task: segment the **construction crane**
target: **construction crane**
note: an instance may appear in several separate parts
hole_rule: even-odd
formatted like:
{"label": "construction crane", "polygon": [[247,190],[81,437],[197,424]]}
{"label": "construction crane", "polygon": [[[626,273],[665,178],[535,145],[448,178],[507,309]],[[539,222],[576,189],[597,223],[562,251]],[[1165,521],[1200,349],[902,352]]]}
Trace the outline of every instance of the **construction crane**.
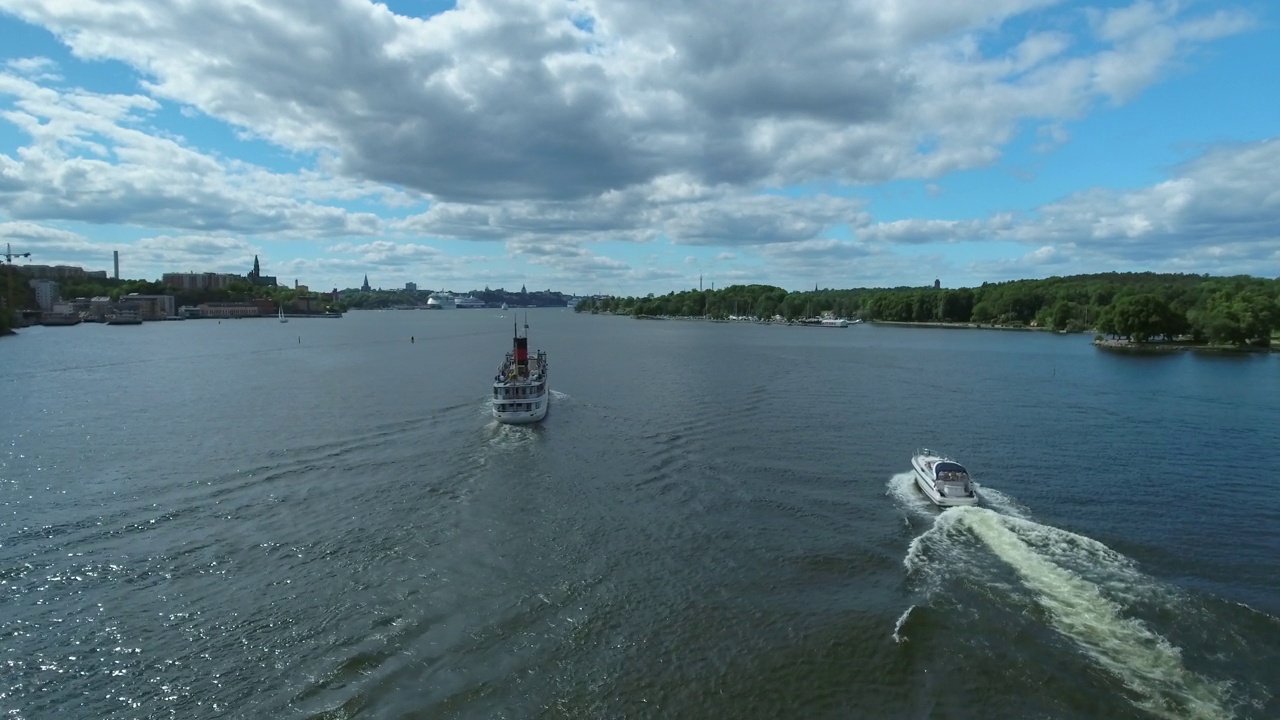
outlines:
{"label": "construction crane", "polygon": [[30,252],[18,253],[14,253],[10,244],[6,242],[6,250],[3,255],[5,263],[9,266],[6,272],[7,280],[7,299],[6,310],[12,314],[13,312],[13,276],[15,272],[13,261],[14,258],[30,258]]}

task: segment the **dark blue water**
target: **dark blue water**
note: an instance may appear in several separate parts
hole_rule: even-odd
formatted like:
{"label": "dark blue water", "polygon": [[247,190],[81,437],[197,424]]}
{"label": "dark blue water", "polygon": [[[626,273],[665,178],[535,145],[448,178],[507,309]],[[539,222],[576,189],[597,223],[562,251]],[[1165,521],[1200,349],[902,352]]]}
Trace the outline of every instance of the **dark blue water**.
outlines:
{"label": "dark blue water", "polygon": [[[548,351],[555,400],[545,422],[525,429],[494,425],[487,404],[492,373],[510,343],[511,316],[495,311],[353,313],[340,320],[243,320],[30,329],[0,344],[0,710],[15,718],[816,717],[1266,718],[1280,716],[1280,486],[1268,473],[1280,445],[1280,361],[1273,356],[1118,356],[1095,350],[1083,336],[871,327],[824,329],[625,319],[537,309],[529,313],[531,347]],[[982,507],[938,512],[909,483],[910,455],[923,445],[961,459],[982,485]]]}

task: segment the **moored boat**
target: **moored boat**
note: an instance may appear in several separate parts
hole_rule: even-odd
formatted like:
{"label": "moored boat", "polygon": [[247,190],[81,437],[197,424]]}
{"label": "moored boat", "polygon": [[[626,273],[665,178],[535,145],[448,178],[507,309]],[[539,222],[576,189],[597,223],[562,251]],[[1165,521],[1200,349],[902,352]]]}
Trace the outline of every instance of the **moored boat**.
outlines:
{"label": "moored boat", "polygon": [[978,498],[974,485],[967,471],[961,464],[950,458],[925,449],[917,452],[911,459],[917,485],[929,500],[942,507],[977,505]]}
{"label": "moored boat", "polygon": [[513,323],[513,348],[506,355],[499,368],[493,384],[493,415],[497,421],[510,424],[525,424],[538,422],[544,418],[548,409],[550,398],[546,352],[539,350],[530,358],[527,343],[528,327],[526,319],[525,336],[521,337]]}
{"label": "moored boat", "polygon": [[45,326],[69,326],[79,324],[83,321],[79,313],[71,312],[62,312],[60,313],[44,313],[41,319],[41,324]]}
{"label": "moored boat", "polygon": [[109,317],[106,321],[106,325],[138,325],[142,324],[142,320],[136,311],[128,310],[118,310],[115,314]]}

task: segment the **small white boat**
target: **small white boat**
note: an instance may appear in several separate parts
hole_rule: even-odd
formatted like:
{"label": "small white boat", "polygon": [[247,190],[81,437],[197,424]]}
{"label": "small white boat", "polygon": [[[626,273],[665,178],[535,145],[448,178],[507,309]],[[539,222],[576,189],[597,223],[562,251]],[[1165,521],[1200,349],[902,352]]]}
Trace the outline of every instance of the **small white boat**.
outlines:
{"label": "small white boat", "polygon": [[928,499],[942,507],[974,505],[978,504],[978,496],[967,470],[959,462],[925,449],[918,451],[912,459],[912,464],[918,486]]}
{"label": "small white boat", "polygon": [[287,323],[288,321],[283,311],[283,305],[279,305],[279,322],[283,323]]}

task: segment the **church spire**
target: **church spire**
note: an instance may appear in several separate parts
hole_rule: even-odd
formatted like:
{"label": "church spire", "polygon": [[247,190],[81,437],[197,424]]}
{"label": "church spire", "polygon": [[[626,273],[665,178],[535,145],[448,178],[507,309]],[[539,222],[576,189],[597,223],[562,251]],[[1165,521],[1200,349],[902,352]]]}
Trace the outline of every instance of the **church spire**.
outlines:
{"label": "church spire", "polygon": [[368,280],[367,274],[365,274],[363,284],[360,290],[367,292],[371,290]]}
{"label": "church spire", "polygon": [[259,259],[257,254],[255,254],[253,269],[251,274],[256,278],[256,277],[260,276],[260,268]]}

